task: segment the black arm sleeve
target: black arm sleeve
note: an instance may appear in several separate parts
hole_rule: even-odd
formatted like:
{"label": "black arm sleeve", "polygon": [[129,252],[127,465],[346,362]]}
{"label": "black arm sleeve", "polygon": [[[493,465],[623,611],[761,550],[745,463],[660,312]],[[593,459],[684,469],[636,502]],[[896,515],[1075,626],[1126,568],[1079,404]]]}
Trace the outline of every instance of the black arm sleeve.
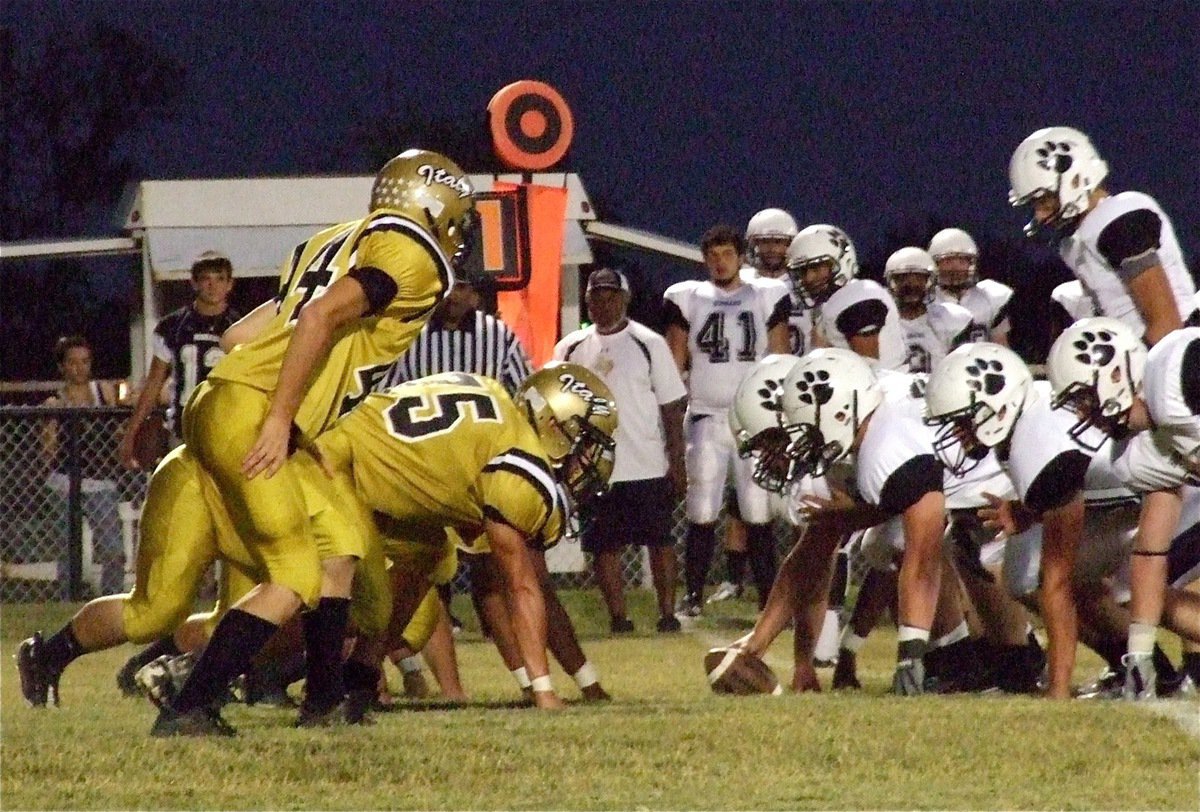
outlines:
{"label": "black arm sleeve", "polygon": [[931,492],[943,492],[943,467],[933,454],[915,456],[906,462],[893,472],[882,487],[879,507],[890,515],[900,514]]}
{"label": "black arm sleeve", "polygon": [[791,299],[790,295],[784,295],[776,305],[772,311],[767,321],[767,329],[769,330],[779,324],[785,324],[789,321],[791,310]]}
{"label": "black arm sleeve", "polygon": [[1097,240],[1097,248],[1107,261],[1119,274],[1123,280],[1127,282],[1149,267],[1160,264],[1156,253],[1160,245],[1161,220],[1157,214],[1147,209],[1138,209],[1119,216],[1104,227]]}
{"label": "black arm sleeve", "polygon": [[883,301],[875,298],[858,302],[847,308],[838,315],[835,322],[838,329],[847,338],[858,335],[871,335],[879,332],[884,325],[887,314],[887,308]]}
{"label": "black arm sleeve", "polygon": [[378,268],[368,266],[366,267],[356,267],[350,270],[347,275],[354,279],[361,285],[368,300],[368,311],[363,315],[372,317],[382,311],[398,292],[398,287],[394,279]]}
{"label": "black arm sleeve", "polygon": [[675,325],[681,327],[686,333],[690,328],[689,323],[676,303],[669,300],[664,300],[664,325]]}
{"label": "black arm sleeve", "polygon": [[1183,352],[1180,369],[1182,396],[1187,407],[1191,410],[1193,414],[1200,415],[1200,339],[1195,339],[1190,342]]}
{"label": "black arm sleeve", "polygon": [[1080,451],[1070,450],[1060,454],[1042,469],[1031,484],[1023,500],[1024,504],[1038,516],[1048,510],[1059,508],[1071,501],[1084,485],[1084,477],[1091,460],[1089,456]]}

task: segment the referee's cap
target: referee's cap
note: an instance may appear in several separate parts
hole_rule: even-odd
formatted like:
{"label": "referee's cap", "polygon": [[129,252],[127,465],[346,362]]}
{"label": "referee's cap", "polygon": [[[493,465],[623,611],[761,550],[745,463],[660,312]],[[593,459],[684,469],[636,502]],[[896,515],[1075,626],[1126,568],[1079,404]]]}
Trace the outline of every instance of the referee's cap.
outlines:
{"label": "referee's cap", "polygon": [[590,274],[587,281],[587,291],[606,289],[613,289],[620,290],[628,294],[630,290],[629,282],[623,273],[617,270],[609,268],[599,268]]}

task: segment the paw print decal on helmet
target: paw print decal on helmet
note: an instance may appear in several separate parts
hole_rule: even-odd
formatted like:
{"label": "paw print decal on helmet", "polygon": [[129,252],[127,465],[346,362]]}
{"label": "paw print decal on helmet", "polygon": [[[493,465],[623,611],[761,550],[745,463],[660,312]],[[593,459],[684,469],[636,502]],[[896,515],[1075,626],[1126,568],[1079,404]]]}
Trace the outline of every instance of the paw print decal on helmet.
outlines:
{"label": "paw print decal on helmet", "polygon": [[1104,367],[1110,364],[1117,352],[1114,342],[1114,336],[1109,330],[1083,331],[1079,338],[1072,343],[1071,347],[1077,351],[1075,357],[1078,362],[1091,366]]}
{"label": "paw print decal on helmet", "polygon": [[833,395],[833,387],[828,383],[830,376],[827,370],[806,371],[796,383],[800,401],[809,405],[821,406],[830,401]]}
{"label": "paw print decal on helmet", "polygon": [[1063,141],[1059,142],[1047,141],[1043,146],[1037,149],[1036,153],[1039,157],[1037,164],[1044,169],[1054,171],[1061,174],[1067,171],[1074,164],[1074,158],[1071,153],[1072,145],[1068,142]]}
{"label": "paw print decal on helmet", "polygon": [[1000,361],[979,359],[964,369],[968,376],[966,383],[967,388],[974,392],[981,392],[987,395],[997,395],[1005,386],[1004,366]]}
{"label": "paw print decal on helmet", "polygon": [[755,391],[760,399],[760,405],[763,409],[775,412],[782,412],[783,408],[782,404],[783,386],[782,380],[770,378],[763,381],[763,385]]}

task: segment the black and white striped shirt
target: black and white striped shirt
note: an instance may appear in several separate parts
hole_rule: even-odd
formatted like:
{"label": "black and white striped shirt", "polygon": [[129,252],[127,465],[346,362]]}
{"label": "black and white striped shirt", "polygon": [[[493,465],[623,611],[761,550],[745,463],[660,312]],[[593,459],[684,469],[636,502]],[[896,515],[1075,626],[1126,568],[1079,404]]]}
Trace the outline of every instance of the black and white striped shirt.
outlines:
{"label": "black and white striped shirt", "polygon": [[396,361],[376,388],[380,390],[421,377],[453,371],[484,375],[498,380],[511,395],[532,370],[527,354],[517,338],[501,320],[479,311],[464,315],[461,328],[447,328],[433,318],[426,324],[407,352]]}

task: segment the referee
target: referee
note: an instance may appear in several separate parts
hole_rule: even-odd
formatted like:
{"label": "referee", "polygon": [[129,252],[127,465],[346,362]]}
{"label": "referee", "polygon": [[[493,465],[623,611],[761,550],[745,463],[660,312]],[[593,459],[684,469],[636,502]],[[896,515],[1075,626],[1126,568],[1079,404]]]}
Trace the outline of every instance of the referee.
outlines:
{"label": "referee", "polygon": [[517,338],[503,321],[480,310],[481,293],[470,281],[456,278],[454,286],[437,308],[407,352],[396,361],[377,388],[382,389],[431,375],[453,371],[484,375],[497,379],[511,395],[531,371],[529,359]]}

